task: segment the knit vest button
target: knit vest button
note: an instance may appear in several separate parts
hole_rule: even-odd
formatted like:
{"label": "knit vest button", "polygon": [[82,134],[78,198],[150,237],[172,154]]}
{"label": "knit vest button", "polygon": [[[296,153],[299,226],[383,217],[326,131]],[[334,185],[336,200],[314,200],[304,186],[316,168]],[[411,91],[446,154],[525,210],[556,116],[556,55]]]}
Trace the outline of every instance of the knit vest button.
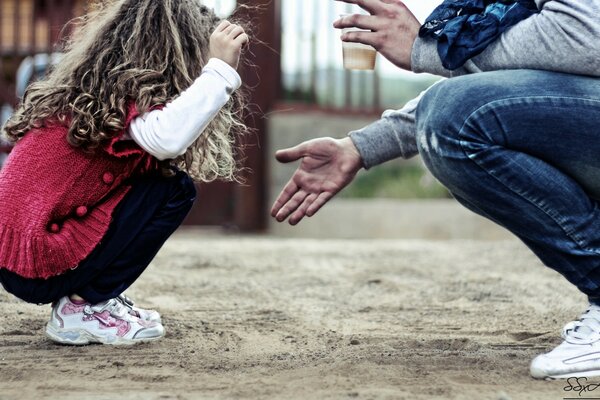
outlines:
{"label": "knit vest button", "polygon": [[52,223],[50,226],[50,230],[52,233],[56,233],[60,232],[60,226],[56,223]]}
{"label": "knit vest button", "polygon": [[105,174],[104,172],[103,179],[102,177],[104,183],[108,185],[112,184],[114,181],[114,177],[112,173],[108,172],[106,172]]}
{"label": "knit vest button", "polygon": [[78,206],[76,210],[76,215],[79,217],[84,217],[88,212],[88,208],[84,206]]}

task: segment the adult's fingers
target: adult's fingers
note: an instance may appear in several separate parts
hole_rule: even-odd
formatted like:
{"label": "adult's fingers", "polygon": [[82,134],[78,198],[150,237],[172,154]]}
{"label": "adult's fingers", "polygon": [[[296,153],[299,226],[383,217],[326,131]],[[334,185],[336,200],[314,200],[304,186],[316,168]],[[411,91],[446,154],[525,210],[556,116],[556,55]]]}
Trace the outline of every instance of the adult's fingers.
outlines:
{"label": "adult's fingers", "polygon": [[309,208],[307,209],[306,214],[309,217],[311,217],[317,213],[335,194],[330,192],[322,192],[318,197],[317,199],[313,201]]}
{"label": "adult's fingers", "polygon": [[342,2],[350,4],[358,5],[358,6],[372,14],[376,14],[380,12],[385,10],[385,4],[380,0],[335,0]]}
{"label": "adult's fingers", "polygon": [[282,190],[278,196],[272,207],[271,212],[271,217],[275,217],[283,206],[285,204],[286,204],[299,189],[299,187],[294,183],[293,176],[290,180]]}
{"label": "adult's fingers", "polygon": [[381,29],[382,25],[381,20],[379,17],[356,14],[342,17],[334,22],[333,26],[338,29],[349,28],[356,28],[369,30],[376,31]]}
{"label": "adult's fingers", "polygon": [[298,208],[289,218],[289,223],[292,225],[297,225],[307,214],[308,209],[314,201],[319,197],[314,193],[307,196],[306,198]]}
{"label": "adult's fingers", "polygon": [[276,152],[275,156],[278,161],[283,163],[287,163],[295,161],[301,158],[305,155],[306,149],[306,143],[302,143],[294,147],[280,150]]}
{"label": "adult's fingers", "polygon": [[341,40],[345,42],[352,42],[365,44],[370,45],[377,48],[379,44],[379,38],[377,32],[359,31],[354,31],[345,33],[341,36]]}
{"label": "adult's fingers", "polygon": [[406,7],[404,1],[400,0],[380,0],[384,3],[389,4],[394,4],[401,5]]}
{"label": "adult's fingers", "polygon": [[298,209],[298,208],[304,201],[308,195],[308,193],[300,189],[296,194],[293,195],[291,199],[284,204],[276,215],[276,219],[280,222],[285,220],[287,218],[294,212]]}

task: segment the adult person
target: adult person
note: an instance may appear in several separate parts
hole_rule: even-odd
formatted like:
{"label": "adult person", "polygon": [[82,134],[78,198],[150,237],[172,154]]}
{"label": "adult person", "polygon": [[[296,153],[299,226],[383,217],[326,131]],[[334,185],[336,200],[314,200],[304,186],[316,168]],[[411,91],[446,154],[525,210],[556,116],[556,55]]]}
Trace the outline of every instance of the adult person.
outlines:
{"label": "adult person", "polygon": [[600,150],[600,25],[600,0],[534,0],[539,12],[506,30],[481,53],[471,58],[461,67],[451,70],[443,67],[435,39],[418,37],[419,23],[404,4],[397,0],[336,0],[360,6],[371,14],[347,16],[335,22],[335,28],[357,27],[368,31],[343,34],[342,40],[372,45],[398,67],[416,72],[428,72],[451,78],[434,85],[421,97],[400,111],[386,112],[380,120],[339,140],[320,138],[277,152],[276,157],[281,162],[301,160],[301,164],[273,205],[272,216],[281,222],[287,219],[293,225],[314,214],[337,193],[350,183],[361,168],[368,169],[396,157],[408,158],[419,153],[430,170],[465,207],[505,227],[518,237],[548,266],[559,272],[589,298],[590,305],[579,320],[569,323],[563,330],[564,341],[553,350],[534,359],[529,370],[534,378],[559,378],[600,375]]}

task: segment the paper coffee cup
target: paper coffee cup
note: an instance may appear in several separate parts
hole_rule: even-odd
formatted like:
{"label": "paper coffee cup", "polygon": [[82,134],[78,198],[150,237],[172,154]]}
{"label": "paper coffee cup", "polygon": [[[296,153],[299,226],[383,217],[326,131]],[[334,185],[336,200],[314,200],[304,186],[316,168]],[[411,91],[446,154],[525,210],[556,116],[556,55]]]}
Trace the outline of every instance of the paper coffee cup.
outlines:
{"label": "paper coffee cup", "polygon": [[[344,68],[354,70],[374,70],[376,65],[377,51],[371,46],[359,43],[342,42],[343,60]],[[354,31],[362,31],[361,29],[355,28],[346,28],[342,30],[342,34]],[[342,18],[347,15],[341,15]]]}

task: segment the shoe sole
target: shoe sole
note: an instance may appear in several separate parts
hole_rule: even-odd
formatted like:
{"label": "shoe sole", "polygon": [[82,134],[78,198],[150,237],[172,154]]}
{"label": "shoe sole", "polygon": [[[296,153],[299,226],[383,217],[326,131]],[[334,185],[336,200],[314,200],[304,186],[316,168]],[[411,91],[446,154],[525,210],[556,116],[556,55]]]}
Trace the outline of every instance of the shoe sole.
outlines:
{"label": "shoe sole", "polygon": [[562,380],[572,378],[587,378],[596,377],[600,376],[600,370],[590,370],[586,371],[577,371],[564,374],[551,375],[543,376],[537,376],[531,375],[534,379],[550,381],[558,380]]}
{"label": "shoe sole", "polygon": [[600,376],[600,370],[593,370],[591,371],[585,371],[569,373],[568,374],[556,375],[547,376],[542,378],[538,378],[534,377],[536,379],[542,379],[547,381],[562,380],[572,378],[587,378],[596,377]]}
{"label": "shoe sole", "polygon": [[53,341],[60,344],[69,345],[82,346],[95,343],[118,346],[128,346],[140,343],[144,343],[156,341],[165,336],[163,335],[152,338],[128,339],[113,335],[101,336],[96,336],[91,334],[85,330],[69,330],[57,329],[50,324],[47,324],[45,332],[48,338]]}

